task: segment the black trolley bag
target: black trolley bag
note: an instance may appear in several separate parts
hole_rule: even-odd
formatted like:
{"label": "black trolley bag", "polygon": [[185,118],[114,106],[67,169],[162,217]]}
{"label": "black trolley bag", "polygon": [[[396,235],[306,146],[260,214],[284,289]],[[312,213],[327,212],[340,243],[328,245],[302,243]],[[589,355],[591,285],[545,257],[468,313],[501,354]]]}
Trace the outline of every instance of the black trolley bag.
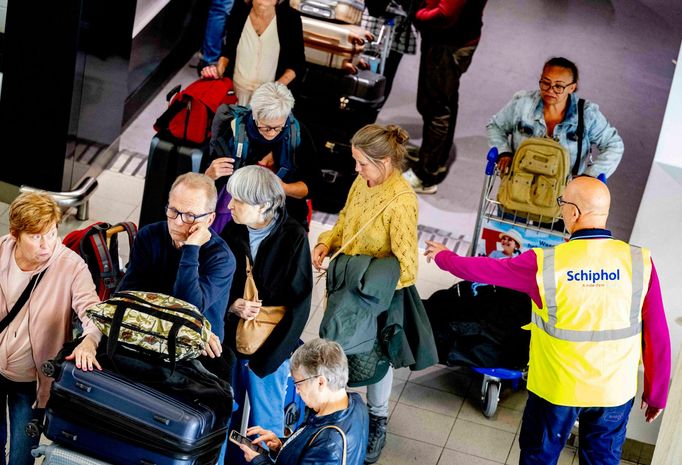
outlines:
{"label": "black trolley bag", "polygon": [[307,62],[307,69],[298,90],[294,112],[299,121],[307,127],[314,141],[318,155],[322,176],[318,191],[313,199],[313,206],[316,210],[334,213],[340,211],[344,204],[349,190],[356,176],[355,163],[352,157],[350,141],[354,134],[365,125],[374,123],[384,103],[385,76],[366,70],[360,70],[355,74],[348,74],[344,71],[313,64]]}
{"label": "black trolley bag", "polygon": [[[215,406],[209,407],[210,402],[203,402],[195,385],[189,396],[171,395],[117,373],[107,367],[117,367],[140,372],[143,367],[136,357],[126,357],[123,349],[121,354],[116,354],[116,363],[98,356],[105,369],[85,372],[79,369],[71,362],[55,360],[44,363],[41,369],[43,373],[54,378],[43,428],[46,437],[71,449],[116,465],[214,465],[226,437],[226,424],[230,412],[217,413]],[[179,363],[169,378],[158,385],[165,390],[182,389],[183,380],[201,372],[186,370],[186,364]],[[152,369],[149,375],[163,378],[163,372]],[[226,393],[230,400],[225,407],[231,409],[231,390],[228,385]]]}

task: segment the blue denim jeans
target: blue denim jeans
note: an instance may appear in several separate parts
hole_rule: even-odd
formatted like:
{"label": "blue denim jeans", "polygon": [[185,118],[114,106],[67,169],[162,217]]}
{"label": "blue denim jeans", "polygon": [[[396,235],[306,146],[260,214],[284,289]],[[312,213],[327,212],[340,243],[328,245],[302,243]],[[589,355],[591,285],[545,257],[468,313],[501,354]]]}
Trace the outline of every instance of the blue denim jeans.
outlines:
{"label": "blue denim jeans", "polygon": [[203,56],[203,60],[210,64],[217,62],[221,54],[222,47],[225,34],[225,28],[226,20],[233,6],[234,0],[212,0],[211,5],[209,9],[204,39],[201,51]]}
{"label": "blue denim jeans", "polygon": [[[233,414],[230,421],[230,430],[234,429],[239,430],[242,421],[244,397],[248,391],[250,406],[250,413],[248,426],[260,426],[265,429],[272,431],[279,437],[284,437],[284,415],[285,399],[290,363],[287,359],[276,371],[262,378],[259,377],[248,368],[248,361],[239,359],[235,365],[233,378],[234,400],[240,405]],[[227,462],[231,465],[246,464],[241,450],[228,440],[227,447]],[[219,458],[218,464],[222,463]]]}
{"label": "blue denim jeans", "polygon": [[633,403],[633,399],[620,406],[612,407],[571,407],[555,405],[530,392],[524,413],[519,440],[521,452],[519,465],[555,465],[577,418],[580,422],[579,431],[579,465],[619,465],[626,434],[626,426]]}
{"label": "blue denim jeans", "polygon": [[7,410],[9,406],[10,436],[10,448],[9,463],[13,465],[32,465],[35,460],[30,453],[31,449],[38,444],[40,438],[29,438],[25,433],[25,427],[34,417],[32,407],[36,399],[36,382],[14,382],[0,376],[0,441],[1,445],[0,452],[0,465],[6,465],[7,423]]}

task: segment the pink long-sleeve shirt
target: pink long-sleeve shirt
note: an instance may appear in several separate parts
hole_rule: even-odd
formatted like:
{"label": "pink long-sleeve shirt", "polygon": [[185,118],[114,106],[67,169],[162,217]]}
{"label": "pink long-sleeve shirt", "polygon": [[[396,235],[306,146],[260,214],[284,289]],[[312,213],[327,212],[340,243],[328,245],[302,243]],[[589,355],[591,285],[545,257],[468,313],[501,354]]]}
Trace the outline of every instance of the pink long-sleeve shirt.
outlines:
{"label": "pink long-sleeve shirt", "polygon": [[[663,409],[666,404],[669,386],[671,366],[671,353],[669,333],[662,298],[659,280],[652,260],[651,275],[647,292],[642,306],[642,341],[644,373],[643,399],[649,406]],[[534,251],[530,250],[516,257],[508,259],[497,259],[485,257],[462,257],[450,251],[442,251],[436,255],[435,262],[440,268],[468,281],[480,282],[516,290],[528,294],[538,307],[542,308],[540,293],[536,279],[537,271],[537,258]],[[610,235],[605,229],[574,232],[571,240],[581,239],[588,240],[594,236],[595,231]]]}

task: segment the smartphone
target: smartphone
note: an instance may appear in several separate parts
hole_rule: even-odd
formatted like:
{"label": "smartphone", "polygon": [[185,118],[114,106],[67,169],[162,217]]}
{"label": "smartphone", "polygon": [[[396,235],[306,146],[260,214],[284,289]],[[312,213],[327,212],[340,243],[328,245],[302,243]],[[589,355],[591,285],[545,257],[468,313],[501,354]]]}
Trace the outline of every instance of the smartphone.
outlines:
{"label": "smartphone", "polygon": [[229,440],[236,444],[244,444],[252,450],[260,454],[267,455],[268,451],[264,448],[260,446],[252,444],[251,440],[245,436],[241,435],[238,431],[232,430],[229,434]]}

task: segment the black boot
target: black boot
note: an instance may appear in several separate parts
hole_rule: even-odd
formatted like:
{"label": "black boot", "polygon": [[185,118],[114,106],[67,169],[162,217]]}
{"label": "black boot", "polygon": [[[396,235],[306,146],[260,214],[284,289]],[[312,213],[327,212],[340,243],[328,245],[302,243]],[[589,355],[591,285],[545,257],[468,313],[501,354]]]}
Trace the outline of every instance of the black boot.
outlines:
{"label": "black boot", "polygon": [[378,460],[385,445],[386,439],[386,431],[387,417],[381,417],[370,414],[369,417],[369,431],[368,442],[365,460],[365,464],[373,464]]}

